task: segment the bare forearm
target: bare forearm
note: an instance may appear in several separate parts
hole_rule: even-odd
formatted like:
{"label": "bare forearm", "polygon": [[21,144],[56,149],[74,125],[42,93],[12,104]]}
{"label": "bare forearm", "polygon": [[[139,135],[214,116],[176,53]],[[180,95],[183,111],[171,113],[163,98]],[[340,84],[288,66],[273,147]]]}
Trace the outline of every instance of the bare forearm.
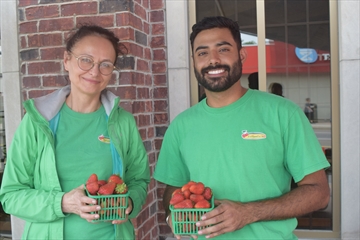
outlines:
{"label": "bare forearm", "polygon": [[328,203],[329,199],[329,190],[321,186],[317,185],[303,185],[278,198],[244,204],[244,207],[249,210],[254,218],[253,220],[257,221],[278,220],[291,218],[300,216],[325,207]]}
{"label": "bare forearm", "polygon": [[172,194],[175,190],[179,188],[180,187],[175,187],[168,185],[167,185],[164,192],[163,199],[163,206],[165,210],[165,216],[168,216],[170,214],[169,205],[170,200],[172,196]]}

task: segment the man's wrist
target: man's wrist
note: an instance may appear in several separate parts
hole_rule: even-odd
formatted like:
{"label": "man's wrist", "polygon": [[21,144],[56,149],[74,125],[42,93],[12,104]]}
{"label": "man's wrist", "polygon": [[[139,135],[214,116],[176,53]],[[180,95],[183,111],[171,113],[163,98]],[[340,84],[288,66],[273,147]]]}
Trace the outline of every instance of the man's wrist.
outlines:
{"label": "man's wrist", "polygon": [[170,215],[168,215],[165,220],[168,226],[170,226],[169,221],[169,219]]}

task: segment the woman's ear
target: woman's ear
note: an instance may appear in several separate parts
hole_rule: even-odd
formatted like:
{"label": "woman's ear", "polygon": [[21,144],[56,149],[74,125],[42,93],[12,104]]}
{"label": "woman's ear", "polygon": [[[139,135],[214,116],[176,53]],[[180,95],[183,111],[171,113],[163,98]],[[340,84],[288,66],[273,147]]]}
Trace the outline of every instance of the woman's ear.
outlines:
{"label": "woman's ear", "polygon": [[64,65],[64,68],[67,72],[68,70],[68,66],[70,58],[71,58],[69,53],[66,51],[64,51],[63,61]]}
{"label": "woman's ear", "polygon": [[244,63],[246,59],[248,54],[245,48],[242,47],[239,52],[240,57],[242,64]]}

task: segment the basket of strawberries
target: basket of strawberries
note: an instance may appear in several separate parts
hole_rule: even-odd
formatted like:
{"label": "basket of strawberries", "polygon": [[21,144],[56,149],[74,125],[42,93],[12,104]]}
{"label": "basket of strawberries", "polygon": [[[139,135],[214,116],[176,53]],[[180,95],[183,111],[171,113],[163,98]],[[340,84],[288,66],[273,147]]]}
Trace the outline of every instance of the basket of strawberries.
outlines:
{"label": "basket of strawberries", "polygon": [[201,182],[189,181],[187,184],[183,185],[181,189],[178,189],[173,192],[169,207],[171,214],[173,229],[175,235],[197,235],[199,230],[207,227],[208,226],[198,227],[196,226],[196,222],[200,221],[202,215],[210,211],[214,208],[214,197],[211,188],[207,187]]}
{"label": "basket of strawberries", "polygon": [[85,190],[88,197],[92,198],[97,200],[97,205],[101,205],[101,209],[98,211],[92,212],[92,214],[99,214],[99,218],[92,221],[94,222],[106,221],[117,220],[124,220],[126,217],[125,211],[128,206],[128,199],[129,195],[127,186],[120,176],[116,174],[111,175],[107,180],[99,180],[95,173],[90,175],[85,185]]}

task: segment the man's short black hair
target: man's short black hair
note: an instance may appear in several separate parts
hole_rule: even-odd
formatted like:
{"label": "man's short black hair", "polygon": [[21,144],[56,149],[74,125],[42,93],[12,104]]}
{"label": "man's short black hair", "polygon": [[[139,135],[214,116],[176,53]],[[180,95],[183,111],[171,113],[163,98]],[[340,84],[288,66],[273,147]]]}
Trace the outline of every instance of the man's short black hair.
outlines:
{"label": "man's short black hair", "polygon": [[197,23],[192,26],[192,32],[190,35],[190,39],[192,50],[194,50],[194,40],[196,37],[201,31],[210,29],[215,28],[225,28],[229,29],[236,43],[239,50],[241,49],[241,40],[240,31],[238,23],[228,18],[220,16],[217,16],[213,17],[207,17],[203,18],[200,22]]}

